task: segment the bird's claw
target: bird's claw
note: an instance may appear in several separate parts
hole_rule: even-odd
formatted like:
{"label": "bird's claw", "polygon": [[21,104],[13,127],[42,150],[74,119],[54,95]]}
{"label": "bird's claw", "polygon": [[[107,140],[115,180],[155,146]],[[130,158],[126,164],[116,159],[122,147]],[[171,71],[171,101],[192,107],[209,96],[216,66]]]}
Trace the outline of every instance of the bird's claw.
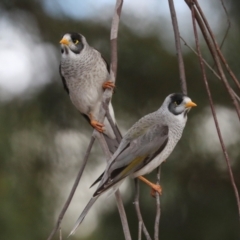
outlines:
{"label": "bird's claw", "polygon": [[113,82],[109,81],[105,81],[102,86],[104,90],[107,89],[114,89],[115,88],[115,84]]}
{"label": "bird's claw", "polygon": [[104,124],[97,122],[99,121],[93,120],[91,122],[92,127],[98,131],[98,132],[103,133],[104,131],[103,126],[104,128]]}
{"label": "bird's claw", "polygon": [[155,198],[156,196],[156,192],[160,194],[158,195],[162,195],[162,187],[158,184],[153,184],[151,190],[151,196]]}

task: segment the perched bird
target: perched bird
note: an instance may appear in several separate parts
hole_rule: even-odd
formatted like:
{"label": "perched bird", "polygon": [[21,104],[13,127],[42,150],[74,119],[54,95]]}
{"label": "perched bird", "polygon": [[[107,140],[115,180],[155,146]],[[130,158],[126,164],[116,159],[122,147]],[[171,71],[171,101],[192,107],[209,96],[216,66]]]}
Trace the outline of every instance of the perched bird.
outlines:
{"label": "perched bird", "polygon": [[[167,159],[180,139],[187,120],[187,114],[191,108],[197,105],[186,95],[179,93],[173,93],[166,97],[161,107],[156,111],[145,116],[135,123],[128,131],[122,139],[117,150],[113,155],[104,172],[93,184],[100,181],[99,185],[96,190],[91,199],[79,217],[70,235],[74,234],[77,228],[83,220],[91,207],[100,195],[110,188],[114,191],[117,190],[122,181],[128,176],[135,178],[149,173],[160,165],[164,161]],[[152,188],[152,182],[150,185]]]}
{"label": "perched bird", "polygon": [[[103,133],[109,148],[110,152],[114,153],[119,144],[108,120],[105,117],[104,123],[97,122],[103,93],[106,88],[114,89],[114,84],[110,82],[109,67],[107,63],[98,51],[90,46],[84,36],[78,33],[73,32],[71,33],[66,33],[60,41],[61,47],[61,58],[59,70],[65,90],[67,91],[73,104],[83,115],[96,130]],[[109,111],[120,137],[121,135],[116,124],[113,107],[110,101],[109,106]]]}

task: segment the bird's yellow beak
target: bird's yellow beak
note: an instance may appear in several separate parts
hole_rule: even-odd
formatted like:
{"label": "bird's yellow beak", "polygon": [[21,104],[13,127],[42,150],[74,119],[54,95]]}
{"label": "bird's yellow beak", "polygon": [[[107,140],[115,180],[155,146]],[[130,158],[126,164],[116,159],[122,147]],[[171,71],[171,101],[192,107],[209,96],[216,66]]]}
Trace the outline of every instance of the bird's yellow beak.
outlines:
{"label": "bird's yellow beak", "polygon": [[186,103],[185,106],[186,108],[195,107],[198,105],[194,103],[195,102],[190,101]]}
{"label": "bird's yellow beak", "polygon": [[62,38],[60,42],[60,44],[69,45],[69,41],[65,38]]}

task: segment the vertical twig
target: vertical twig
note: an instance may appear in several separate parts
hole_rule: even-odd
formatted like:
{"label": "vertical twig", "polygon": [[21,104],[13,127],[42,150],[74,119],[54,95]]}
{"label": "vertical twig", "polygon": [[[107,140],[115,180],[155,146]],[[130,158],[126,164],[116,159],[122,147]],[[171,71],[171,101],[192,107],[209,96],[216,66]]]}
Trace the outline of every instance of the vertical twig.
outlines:
{"label": "vertical twig", "polygon": [[119,213],[122,224],[123,230],[125,237],[126,240],[130,240],[132,239],[131,236],[129,227],[126,214],[124,207],[123,201],[122,201],[120,192],[118,189],[115,194],[115,196],[117,203]]}
{"label": "vertical twig", "polygon": [[117,65],[118,61],[117,48],[117,41],[119,24],[121,13],[123,2],[123,0],[116,0],[116,4],[113,18],[111,28],[110,40],[111,48],[111,58],[110,73],[110,77],[113,82],[115,82],[115,79],[117,75]]}
{"label": "vertical twig", "polygon": [[[157,191],[156,193],[156,214],[154,230],[154,240],[159,240],[159,228],[161,212],[160,203],[160,195]],[[160,185],[160,178],[161,168],[161,164],[157,169],[157,177],[156,184]]]}
{"label": "vertical twig", "polygon": [[90,153],[95,140],[96,139],[92,136],[83,160],[83,162],[82,162],[78,173],[73,186],[67,199],[58,217],[57,222],[55,226],[47,239],[47,240],[51,240],[56,232],[57,232],[59,228],[63,218],[71,202],[77,187],[81,178],[82,174],[84,170],[89,157],[89,155]]}
{"label": "vertical twig", "polygon": [[62,229],[60,227],[59,232],[59,240],[62,240]]}
{"label": "vertical twig", "polygon": [[173,25],[175,41],[177,54],[178,60],[179,70],[182,93],[187,94],[187,88],[185,72],[184,64],[181,47],[180,38],[176,13],[174,5],[173,0],[168,0],[169,4],[170,11],[172,20],[172,25]]}
{"label": "vertical twig", "polygon": [[138,240],[141,240],[142,238],[142,222],[139,222],[138,233]]}
{"label": "vertical twig", "polygon": [[[114,83],[115,83],[117,74],[117,60],[118,62],[117,53],[117,43],[118,31],[121,13],[123,2],[123,0],[116,0],[116,3],[114,13],[112,20],[111,31],[110,36],[111,50],[111,54],[110,75],[110,80]],[[125,237],[126,240],[131,240],[131,237],[129,228],[126,215],[122,201],[119,191],[117,191],[115,195],[116,197],[119,212],[122,223],[124,233]],[[105,92],[110,92],[112,93],[112,91],[107,89]],[[109,96],[109,102],[111,97],[112,94]],[[116,135],[117,139],[120,136]],[[102,106],[106,105],[104,102]],[[107,105],[108,107],[108,102]],[[115,129],[114,127],[113,130]]]}
{"label": "vertical twig", "polygon": [[231,182],[235,195],[237,203],[238,209],[239,219],[240,221],[240,203],[239,194],[237,189],[232,171],[228,154],[224,143],[219,125],[216,115],[215,109],[212,98],[210,89],[208,83],[205,70],[201,52],[200,50],[198,36],[196,24],[195,19],[195,14],[196,12],[194,7],[192,5],[191,7],[192,17],[194,33],[196,44],[197,51],[198,53],[201,70],[203,75],[203,79],[207,92],[214,121],[219,139],[222,149],[227,165],[230,177]]}
{"label": "vertical twig", "polygon": [[134,179],[135,185],[135,192],[136,190],[135,196],[134,203],[138,219],[139,230],[138,233],[139,231],[138,240],[142,239],[141,238],[141,229],[142,229],[147,240],[151,240],[150,234],[148,232],[143,220],[139,204],[139,182],[138,178],[136,178]]}

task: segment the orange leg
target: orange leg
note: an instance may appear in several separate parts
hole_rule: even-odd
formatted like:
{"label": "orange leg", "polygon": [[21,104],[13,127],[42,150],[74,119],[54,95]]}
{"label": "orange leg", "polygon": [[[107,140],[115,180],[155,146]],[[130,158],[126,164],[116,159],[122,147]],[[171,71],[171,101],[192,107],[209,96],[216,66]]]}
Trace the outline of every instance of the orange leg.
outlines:
{"label": "orange leg", "polygon": [[105,81],[102,86],[104,90],[107,89],[114,89],[115,88],[115,84],[113,82],[109,81]]}
{"label": "orange leg", "polygon": [[156,184],[153,183],[148,180],[142,176],[139,176],[138,179],[142,181],[151,187],[152,190],[151,193],[152,196],[155,197],[155,192],[158,192],[161,196],[162,194],[162,189],[160,185]]}
{"label": "orange leg", "polygon": [[89,113],[90,123],[94,129],[95,129],[101,133],[103,133],[104,129],[103,131],[104,124],[97,122],[99,121],[94,120],[91,114],[90,115]]}

